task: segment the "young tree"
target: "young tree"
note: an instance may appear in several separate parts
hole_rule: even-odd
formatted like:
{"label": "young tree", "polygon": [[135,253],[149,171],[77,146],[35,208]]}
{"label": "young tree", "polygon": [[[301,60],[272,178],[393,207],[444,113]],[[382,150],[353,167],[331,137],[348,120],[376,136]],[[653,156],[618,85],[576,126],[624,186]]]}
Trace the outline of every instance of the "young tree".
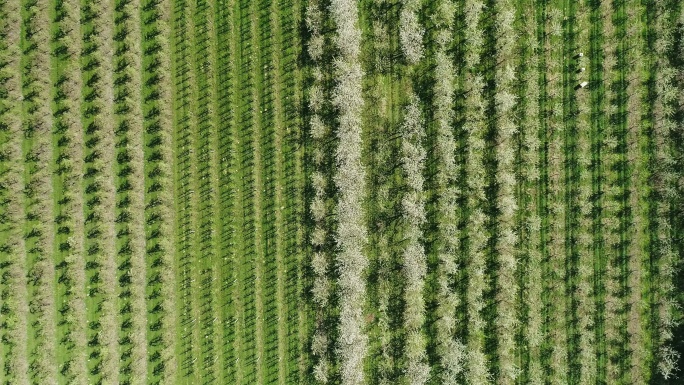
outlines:
{"label": "young tree", "polygon": [[409,103],[405,110],[404,121],[400,129],[401,137],[401,161],[405,183],[407,188],[402,200],[402,215],[405,226],[404,235],[406,242],[403,252],[403,267],[406,281],[404,292],[405,307],[404,314],[404,328],[407,335],[404,356],[407,365],[406,376],[410,384],[425,384],[429,378],[430,369],[427,363],[426,340],[422,330],[425,321],[424,280],[427,269],[427,263],[424,249],[421,243],[422,233],[421,227],[425,224],[426,220],[423,173],[425,165],[426,152],[422,145],[425,136],[424,125],[421,115],[418,97],[414,94],[409,94]]}
{"label": "young tree", "polygon": [[565,175],[564,120],[561,90],[563,89],[561,73],[561,66],[563,54],[562,37],[555,29],[555,25],[562,22],[562,11],[552,7],[549,11],[549,17],[546,21],[547,37],[545,41],[545,52],[549,53],[547,60],[547,103],[545,107],[551,110],[547,120],[546,135],[548,139],[547,158],[548,187],[546,200],[548,205],[544,214],[548,217],[548,244],[547,253],[549,273],[544,277],[546,288],[549,292],[548,301],[545,305],[548,313],[548,339],[551,345],[548,361],[550,371],[549,376],[552,382],[567,383],[568,365],[567,342],[566,271],[565,267],[566,255],[566,208],[564,203],[565,193]]}
{"label": "young tree", "polygon": [[21,1],[7,1],[0,4],[0,14],[4,15],[0,20],[0,29],[3,39],[0,50],[0,60],[4,65],[0,86],[0,124],[6,129],[6,135],[0,143],[0,151],[6,158],[3,162],[4,172],[0,174],[0,184],[5,188],[0,193],[0,198],[5,202],[1,213],[5,218],[2,224],[4,237],[0,251],[0,261],[7,266],[3,274],[7,296],[3,300],[5,320],[14,319],[14,322],[7,322],[7,328],[3,336],[3,348],[7,344],[7,353],[3,352],[3,357],[8,359],[2,363],[8,377],[12,377],[20,385],[29,385],[28,334],[28,321],[29,311],[26,278],[27,267],[26,260],[26,246],[23,238],[26,218],[23,205],[24,170],[22,147],[23,137],[21,115],[22,100],[21,27]]}
{"label": "young tree", "polygon": [[675,105],[677,101],[676,72],[669,58],[670,51],[674,45],[674,35],[671,27],[674,23],[673,16],[664,1],[657,1],[655,27],[657,37],[655,42],[656,98],[654,106],[654,185],[655,194],[658,200],[656,204],[656,218],[655,222],[656,232],[655,250],[658,269],[656,303],[659,324],[655,334],[657,338],[657,351],[658,369],[662,377],[666,379],[673,378],[679,369],[676,364],[679,360],[680,352],[675,351],[670,345],[673,335],[672,330],[678,322],[677,318],[681,305],[677,303],[673,296],[675,289],[673,282],[676,267],[679,262],[677,254],[673,246],[671,218],[673,214],[672,202],[678,200],[678,192],[676,188],[675,160],[672,153],[672,135],[676,127],[674,117]]}
{"label": "young tree", "polygon": [[[148,345],[148,360],[154,357],[155,361],[150,363],[156,378],[162,383],[174,383],[176,378],[176,338],[175,333],[177,325],[175,280],[174,245],[173,238],[175,222],[172,192],[173,188],[172,151],[160,151],[158,161],[145,163],[147,175],[154,174],[150,179],[159,187],[158,191],[146,194],[145,218],[157,217],[155,237],[147,242],[147,258],[156,262],[149,274],[159,276],[159,296],[148,302],[148,309],[158,308],[162,310],[160,318],[161,324],[157,330],[148,330],[149,340],[159,341]],[[152,138],[159,143],[159,148],[171,148],[173,141],[172,133],[173,127],[171,106],[167,101],[172,100],[171,89],[171,72],[169,39],[170,33],[169,23],[171,8],[169,0],[158,0],[143,4],[141,18],[150,18],[159,34],[144,40],[143,54],[147,56],[143,61],[150,60],[156,65],[143,65],[143,83],[147,92],[143,100],[144,108],[152,109],[158,113],[143,121],[145,131],[155,131],[146,135],[145,140],[148,144]],[[157,98],[146,98],[151,93],[157,94]],[[148,235],[153,232],[148,229]]]}
{"label": "young tree", "polygon": [[497,137],[496,154],[497,166],[495,178],[498,189],[496,204],[499,213],[496,248],[499,265],[497,284],[497,296],[498,308],[496,322],[498,338],[497,351],[499,370],[497,382],[501,384],[515,384],[519,369],[515,364],[515,338],[517,323],[515,304],[518,289],[516,273],[517,269],[518,241],[515,229],[515,221],[518,209],[515,193],[516,188],[515,161],[515,149],[514,136],[517,132],[513,109],[517,102],[517,97],[513,94],[515,81],[513,48],[517,39],[513,26],[514,21],[513,4],[506,0],[496,1],[496,31],[497,39],[496,48],[497,70],[495,76],[495,110],[497,117]]}
{"label": "young tree", "polygon": [[641,131],[642,100],[646,91],[644,85],[645,61],[641,54],[645,51],[645,42],[641,32],[647,26],[643,23],[645,10],[644,6],[637,0],[624,5],[627,9],[627,41],[633,42],[634,48],[627,50],[626,61],[635,63],[628,73],[628,82],[626,156],[626,165],[630,176],[627,182],[629,198],[628,204],[631,209],[631,222],[626,230],[629,243],[627,251],[628,265],[627,287],[629,291],[626,301],[628,310],[626,331],[629,351],[631,351],[629,365],[629,381],[633,383],[648,383],[649,372],[648,363],[649,352],[645,336],[647,322],[642,315],[642,289],[644,282],[643,265],[650,255],[645,238],[649,231],[650,222],[647,207],[649,185],[646,160],[649,157],[642,153],[641,144],[645,139]]}
{"label": "young tree", "polygon": [[362,90],[362,79],[363,75],[359,59],[361,32],[358,26],[358,12],[357,3],[352,0],[332,0],[330,7],[331,15],[337,27],[336,42],[340,52],[333,65],[336,79],[332,102],[339,112],[339,125],[337,129],[338,148],[335,153],[337,171],[334,179],[338,192],[338,205],[337,209],[338,227],[336,238],[338,248],[337,259],[340,293],[340,320],[338,350],[341,358],[340,369],[343,385],[361,384],[365,383],[363,365],[367,350],[367,337],[363,328],[363,305],[366,295],[364,272],[368,262],[363,250],[367,237],[363,206],[365,191],[365,171],[361,163],[361,113],[363,105]]}
{"label": "young tree", "polygon": [[486,323],[481,314],[485,305],[483,295],[487,282],[485,275],[485,249],[489,235],[486,229],[487,216],[484,211],[486,203],[486,171],[484,167],[485,135],[486,129],[484,119],[484,77],[475,70],[479,67],[483,41],[483,32],[479,24],[484,4],[478,0],[467,0],[465,7],[465,67],[467,71],[465,79],[466,98],[465,103],[465,120],[463,128],[467,136],[465,162],[467,204],[469,213],[465,226],[468,243],[466,253],[466,267],[468,279],[466,294],[466,303],[468,327],[467,349],[468,353],[465,364],[467,382],[473,384],[489,384],[492,378],[484,352],[484,328]]}
{"label": "young tree", "polygon": [[[528,311],[523,327],[523,331],[529,352],[529,364],[526,375],[530,384],[539,385],[543,384],[543,379],[541,346],[544,339],[543,326],[543,317],[542,286],[541,221],[539,205],[540,159],[541,142],[539,138],[540,126],[540,114],[539,105],[540,99],[539,80],[539,45],[536,32],[532,30],[527,30],[521,43],[527,46],[532,54],[531,58],[527,59],[524,64],[528,67],[525,76],[525,104],[524,117],[520,124],[522,140],[522,172],[523,196],[526,197],[521,225],[521,232],[524,236],[527,258],[525,269],[527,277],[523,293],[523,302]],[[523,21],[523,25],[533,19],[528,12]]]}
{"label": "young tree", "polygon": [[622,188],[619,173],[615,171],[620,165],[620,155],[619,143],[622,133],[618,125],[617,110],[620,96],[615,92],[617,88],[619,72],[617,45],[614,40],[617,36],[616,27],[611,16],[613,11],[612,6],[608,4],[601,4],[601,12],[603,16],[604,54],[603,80],[610,85],[606,87],[605,95],[604,116],[605,126],[601,146],[602,162],[604,166],[605,173],[603,177],[604,185],[601,203],[601,226],[603,246],[603,253],[605,260],[605,275],[603,280],[605,287],[605,314],[604,318],[605,342],[605,360],[606,382],[617,383],[622,380],[622,372],[621,368],[623,359],[621,348],[623,341],[620,328],[624,321],[621,309],[624,305],[621,297],[622,275],[619,267],[622,260],[620,242],[622,217],[620,212]]}
{"label": "young tree", "polygon": [[24,121],[24,143],[27,173],[25,179],[25,211],[30,232],[35,235],[26,239],[28,278],[33,283],[28,291],[29,303],[29,312],[35,317],[29,325],[29,340],[34,339],[45,342],[32,347],[29,352],[29,368],[32,372],[34,382],[48,385],[57,384],[55,305],[55,273],[54,264],[51,259],[55,236],[53,224],[54,218],[54,209],[52,176],[50,168],[45,166],[53,163],[53,151],[52,140],[53,124],[50,101],[51,80],[50,39],[50,3],[46,0],[38,0],[23,13],[23,27],[24,37],[22,46],[24,55],[22,64],[24,71],[22,79],[24,90],[23,106],[28,112]]}
{"label": "young tree", "polygon": [[314,251],[312,266],[314,274],[313,296],[316,307],[317,324],[312,345],[312,353],[317,360],[314,366],[314,379],[320,383],[328,383],[330,364],[327,354],[329,345],[325,321],[330,293],[330,284],[328,277],[330,268],[327,246],[328,233],[326,220],[328,213],[326,202],[327,198],[327,179],[323,172],[325,168],[324,159],[325,144],[329,139],[328,129],[320,116],[325,100],[323,90],[322,74],[319,65],[322,59],[323,49],[323,36],[321,32],[321,26],[323,22],[323,14],[317,1],[312,1],[307,5],[306,14],[306,23],[311,35],[308,48],[309,54],[314,62],[313,75],[313,83],[309,91],[309,105],[312,115],[310,122],[310,128],[315,150],[318,154],[314,159],[315,170],[312,174],[312,183],[315,195],[311,203],[310,210],[315,224],[311,240]]}
{"label": "young tree", "polygon": [[[128,230],[128,245],[130,249],[130,269],[127,273],[131,276],[130,292],[131,310],[131,323],[129,335],[131,342],[130,360],[131,366],[130,380],[133,385],[146,384],[148,355],[147,348],[147,310],[145,296],[147,280],[145,233],[145,218],[143,214],[145,209],[143,117],[141,95],[141,66],[142,54],[140,38],[140,0],[131,0],[122,4],[115,16],[121,20],[122,27],[128,31],[124,39],[117,48],[117,52],[121,52],[120,56],[127,64],[120,78],[128,80],[122,87],[128,95],[120,101],[121,112],[118,131],[126,145],[118,154],[127,154],[128,161],[120,165],[131,169],[126,181],[131,185],[125,197],[130,201],[128,211],[138,215],[132,215],[126,226]],[[118,155],[116,159],[124,159]]]}
{"label": "young tree", "polygon": [[307,51],[314,62],[320,62],[323,52],[324,37],[321,31],[323,20],[323,13],[318,2],[317,1],[313,1],[307,4],[305,20],[307,29],[308,29],[311,35],[307,47]]}
{"label": "young tree", "polygon": [[99,316],[96,321],[101,325],[99,336],[101,364],[101,378],[105,384],[118,382],[119,365],[118,348],[118,324],[117,297],[115,291],[117,281],[116,276],[117,267],[115,262],[116,250],[115,211],[116,193],[114,183],[115,150],[114,145],[114,109],[113,70],[112,66],[114,50],[112,46],[113,42],[114,25],[113,4],[107,1],[91,3],[95,17],[93,22],[97,31],[94,35],[94,43],[97,47],[94,55],[100,62],[97,74],[100,80],[97,85],[100,93],[95,103],[99,106],[99,111],[94,117],[93,121],[100,129],[96,135],[98,143],[92,152],[98,154],[97,160],[91,164],[98,172],[94,183],[99,186],[99,203],[92,208],[98,220],[93,223],[101,233],[99,237],[100,251],[95,258],[99,266],[101,302]]}
{"label": "young tree", "polygon": [[402,9],[400,14],[399,29],[399,36],[403,53],[409,64],[416,64],[421,58],[423,54],[423,47],[422,40],[424,33],[424,29],[422,28],[418,19],[418,13],[420,6],[420,0],[402,0]]}
{"label": "young tree", "polygon": [[[577,205],[579,209],[579,222],[577,240],[578,255],[577,270],[578,283],[574,292],[577,303],[577,309],[578,327],[577,336],[578,341],[579,383],[586,385],[596,383],[597,376],[596,343],[594,324],[594,317],[596,312],[594,284],[594,255],[593,228],[594,206],[592,199],[592,131],[590,95],[581,91],[577,96],[578,113],[577,126],[578,137],[577,143],[579,178],[579,189],[577,199]],[[578,9],[580,27],[579,40],[581,48],[590,46],[589,35],[589,29],[590,17],[589,10],[585,5],[581,5]],[[593,70],[586,59],[582,59],[578,64],[589,71]],[[583,73],[582,77],[589,77],[589,74]]]}
{"label": "young tree", "polygon": [[454,75],[456,71],[447,52],[452,42],[452,31],[454,19],[454,4],[449,0],[439,1],[436,23],[439,29],[437,33],[437,50],[435,54],[435,67],[433,97],[434,116],[436,127],[436,146],[435,151],[438,164],[436,177],[437,205],[438,216],[437,225],[439,242],[437,250],[438,260],[438,303],[436,327],[436,339],[440,370],[439,379],[446,384],[455,384],[463,370],[466,348],[459,339],[455,338],[456,322],[454,315],[460,301],[459,294],[452,287],[452,283],[458,271],[460,262],[458,257],[460,234],[456,225],[459,219],[457,215],[457,200],[460,193],[456,184],[460,169],[455,160],[456,152],[456,144],[452,130],[454,114],[452,106],[454,91]]}
{"label": "young tree", "polygon": [[[66,297],[66,311],[59,322],[66,322],[66,335],[60,337],[74,342],[65,359],[58,364],[65,368],[63,373],[67,380],[77,384],[87,384],[86,325],[86,303],[84,290],[86,280],[85,271],[84,238],[85,234],[83,213],[84,207],[82,190],[83,182],[83,125],[80,118],[82,85],[80,59],[81,48],[80,25],[80,2],[72,0],[66,0],[60,6],[63,17],[55,24],[58,29],[65,32],[59,42],[65,49],[63,56],[58,50],[53,50],[53,60],[58,61],[62,80],[56,84],[57,94],[64,95],[56,105],[57,110],[65,109],[63,113],[55,114],[56,124],[64,128],[60,140],[66,140],[69,144],[57,148],[57,168],[64,171],[58,173],[61,183],[61,193],[63,197],[58,213],[63,222],[56,220],[56,228],[69,227],[69,235],[66,241],[56,242],[55,249],[62,253],[65,265],[63,274],[70,278],[63,280],[64,286],[57,289]],[[63,248],[65,242],[69,247]]]}

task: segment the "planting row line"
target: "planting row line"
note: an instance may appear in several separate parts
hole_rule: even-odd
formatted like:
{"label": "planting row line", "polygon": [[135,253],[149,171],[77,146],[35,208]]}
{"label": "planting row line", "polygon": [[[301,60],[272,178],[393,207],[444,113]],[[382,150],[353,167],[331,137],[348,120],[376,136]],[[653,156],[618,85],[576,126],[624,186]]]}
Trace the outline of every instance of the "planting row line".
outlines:
{"label": "planting row line", "polygon": [[486,322],[482,313],[485,306],[484,294],[487,287],[487,280],[485,274],[487,237],[487,200],[485,188],[487,184],[484,160],[486,130],[485,113],[486,103],[484,99],[485,91],[485,80],[481,61],[482,49],[484,42],[484,32],[480,25],[484,4],[477,0],[467,0],[465,12],[464,50],[465,72],[463,83],[466,96],[464,103],[464,117],[463,130],[466,137],[466,148],[464,193],[466,194],[465,231],[464,238],[469,241],[464,245],[465,267],[467,278],[466,300],[467,328],[465,374],[469,380],[475,383],[485,384],[489,382],[491,375],[485,349],[485,330]]}
{"label": "planting row line", "polygon": [[55,312],[56,307],[54,295],[55,270],[51,257],[54,245],[55,233],[53,226],[55,209],[50,168],[45,166],[53,163],[53,148],[51,139],[53,124],[50,101],[51,86],[50,33],[50,2],[46,0],[32,0],[13,7],[22,18],[21,30],[23,34],[21,43],[21,90],[24,100],[20,103],[23,135],[21,158],[25,159],[23,170],[23,208],[25,219],[22,223],[25,241],[25,250],[26,264],[25,276],[28,282],[22,279],[21,284],[27,284],[26,297],[18,300],[28,300],[28,311],[26,315],[28,364],[30,380],[38,383],[53,384],[57,382]]}
{"label": "planting row line", "polygon": [[115,47],[115,66],[114,81],[116,125],[116,157],[117,195],[116,226],[118,258],[119,305],[121,317],[118,338],[120,342],[120,370],[119,379],[121,383],[144,384],[148,371],[146,288],[147,284],[146,263],[145,216],[140,214],[145,210],[144,162],[145,158],[143,137],[142,84],[141,73],[142,59],[139,0],[123,0],[116,3],[114,15],[116,29],[114,33]]}
{"label": "planting row line", "polygon": [[21,5],[19,1],[8,1],[0,4],[0,27],[3,38],[0,42],[0,55],[4,64],[3,75],[0,81],[0,123],[3,128],[0,138],[1,151],[6,157],[0,165],[2,169],[0,176],[0,196],[3,202],[0,220],[2,232],[0,255],[2,266],[1,294],[3,299],[3,310],[0,314],[2,338],[7,347],[2,353],[0,361],[2,365],[2,380],[24,385],[29,383],[29,358],[27,349],[29,336],[28,321],[29,312],[28,299],[28,288],[26,284],[26,275],[28,263],[26,259],[26,246],[23,239],[25,232],[24,226],[25,220],[23,193],[25,187],[24,176],[23,132],[24,128],[22,116],[23,107],[22,76],[23,71],[21,26],[22,22]]}
{"label": "planting row line", "polygon": [[169,104],[172,88],[170,53],[169,3],[165,0],[150,0],[143,3],[141,8],[142,36],[142,82],[143,86],[142,105],[144,137],[145,209],[145,222],[147,274],[148,372],[148,382],[171,383],[175,381],[177,367],[181,364],[176,355],[176,315],[175,262],[173,193],[173,161],[170,150],[173,144],[172,112]]}
{"label": "planting row line", "polygon": [[194,182],[200,166],[194,162],[196,155],[198,138],[196,130],[198,117],[195,94],[197,82],[194,65],[193,49],[196,45],[193,32],[194,1],[176,1],[173,10],[172,35],[174,83],[173,91],[174,97],[174,140],[176,148],[174,163],[176,175],[175,194],[177,237],[177,269],[176,281],[178,296],[181,301],[177,304],[179,321],[177,352],[182,377],[192,377],[198,372],[200,345],[199,332],[201,328],[196,293],[200,282],[198,278],[198,258],[196,246],[200,237],[197,225],[200,215],[198,208],[199,201],[197,187]]}
{"label": "planting row line", "polygon": [[113,169],[115,154],[114,126],[113,57],[113,13],[112,4],[105,2],[86,3],[82,9],[83,43],[82,57],[84,84],[83,122],[85,147],[84,152],[85,229],[86,233],[85,248],[87,252],[86,265],[86,304],[88,328],[88,347],[89,361],[88,368],[92,381],[115,382],[119,372],[119,358],[116,353],[118,348],[116,288],[115,233],[115,192]]}
{"label": "planting row line", "polygon": [[84,141],[81,111],[82,73],[79,59],[81,54],[80,5],[78,1],[67,1],[55,5],[54,9],[56,16],[53,26],[53,77],[58,80],[54,85],[54,121],[55,127],[53,141],[55,149],[55,178],[53,178],[56,206],[56,217],[55,262],[57,279],[56,296],[56,303],[61,304],[57,318],[57,340],[61,342],[57,346],[57,353],[60,377],[57,382],[64,383],[86,384],[88,380],[86,342],[87,336],[85,287],[86,277],[84,216],[83,174],[84,166]]}
{"label": "planting row line", "polygon": [[[520,158],[523,164],[521,175],[522,192],[520,199],[521,216],[520,227],[520,246],[524,250],[521,271],[523,298],[523,308],[526,313],[522,327],[521,335],[526,349],[521,355],[520,372],[519,380],[523,383],[539,384],[543,382],[542,349],[544,338],[543,290],[542,239],[541,190],[542,156],[543,144],[540,139],[541,118],[540,113],[540,86],[544,81],[543,73],[539,71],[544,58],[540,58],[540,45],[537,29],[526,29],[527,32],[521,42],[530,58],[523,62],[524,74],[520,76],[525,81],[521,111],[524,117],[520,124],[521,130],[520,139],[522,146]],[[521,12],[526,14],[519,20],[522,25],[537,24],[537,16],[533,2],[528,2]]]}
{"label": "planting row line", "polygon": [[235,343],[237,336],[237,290],[236,282],[237,253],[236,242],[238,219],[235,215],[237,204],[237,163],[236,141],[235,106],[233,102],[236,91],[236,75],[233,71],[233,56],[236,52],[235,25],[233,21],[234,1],[217,1],[215,5],[215,33],[214,38],[216,61],[215,83],[217,144],[217,175],[220,188],[217,192],[218,204],[216,208],[217,225],[220,236],[217,240],[220,252],[217,257],[220,279],[219,286],[221,294],[220,301],[217,305],[221,311],[219,316],[221,341],[220,351],[221,363],[220,368],[224,383],[237,383],[239,362]]}
{"label": "planting row line", "polygon": [[463,373],[466,354],[466,348],[457,331],[464,329],[458,324],[461,319],[457,315],[457,309],[462,305],[460,295],[454,284],[463,266],[463,260],[458,257],[461,245],[460,232],[457,225],[461,218],[457,209],[460,197],[458,182],[462,169],[456,158],[459,144],[452,128],[455,117],[453,102],[457,80],[454,75],[460,70],[454,67],[453,59],[449,52],[454,42],[455,14],[451,0],[442,0],[437,4],[435,65],[434,74],[434,87],[432,91],[432,103],[434,124],[436,169],[434,184],[436,199],[436,219],[437,227],[435,252],[437,256],[437,312],[435,337],[436,347],[439,360],[437,373],[433,373],[433,377],[444,383],[454,383],[460,379]]}

